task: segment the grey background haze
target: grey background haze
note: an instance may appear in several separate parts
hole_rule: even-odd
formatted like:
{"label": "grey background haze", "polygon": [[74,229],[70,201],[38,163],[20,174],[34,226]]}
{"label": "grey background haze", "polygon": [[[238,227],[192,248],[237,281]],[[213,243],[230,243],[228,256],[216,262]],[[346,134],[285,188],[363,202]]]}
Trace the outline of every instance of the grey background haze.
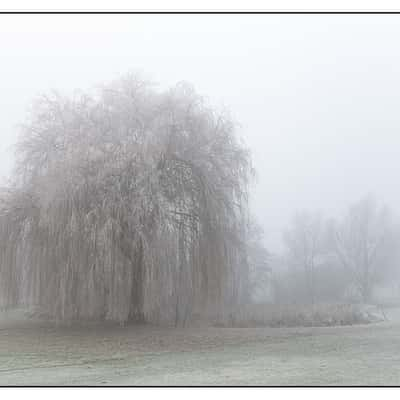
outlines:
{"label": "grey background haze", "polygon": [[76,15],[26,15],[14,16],[0,15],[0,108],[0,177],[4,183],[10,172],[18,124],[24,121],[29,104],[36,95],[55,88],[64,93],[77,89],[85,89],[132,71],[142,71],[145,76],[165,88],[183,80],[188,81],[212,104],[222,109],[228,109],[240,125],[240,132],[251,149],[258,176],[252,191],[253,210],[265,230],[265,242],[270,250],[279,250],[282,230],[297,209],[316,209],[327,215],[337,216],[352,202],[367,193],[372,193],[396,210],[400,201],[397,178],[400,167],[400,118],[398,97],[400,92],[400,15]]}

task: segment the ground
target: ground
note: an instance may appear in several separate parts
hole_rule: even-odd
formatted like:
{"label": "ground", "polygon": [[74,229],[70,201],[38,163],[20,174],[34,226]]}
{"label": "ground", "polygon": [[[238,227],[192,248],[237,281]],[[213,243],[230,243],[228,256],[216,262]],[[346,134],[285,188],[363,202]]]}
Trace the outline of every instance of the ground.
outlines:
{"label": "ground", "polygon": [[0,385],[285,385],[400,385],[400,319],[398,310],[387,310],[389,321],[365,325],[319,328],[196,328],[179,329],[132,325],[124,327],[109,325],[58,327],[43,322],[23,321],[9,317],[0,319]]}

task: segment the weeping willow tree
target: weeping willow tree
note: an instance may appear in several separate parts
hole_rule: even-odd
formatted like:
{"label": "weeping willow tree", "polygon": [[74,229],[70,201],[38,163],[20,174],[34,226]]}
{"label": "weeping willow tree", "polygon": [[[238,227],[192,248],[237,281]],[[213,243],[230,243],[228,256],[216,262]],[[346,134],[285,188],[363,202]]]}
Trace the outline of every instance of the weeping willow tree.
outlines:
{"label": "weeping willow tree", "polygon": [[136,320],[182,324],[197,314],[215,318],[228,318],[238,304],[248,297],[248,270],[246,248],[248,182],[252,172],[248,151],[235,135],[234,126],[230,119],[209,109],[188,84],[180,84],[165,92],[156,91],[153,86],[135,77],[129,76],[89,93],[78,93],[71,97],[63,97],[56,93],[41,98],[35,102],[28,122],[23,126],[17,145],[17,163],[12,184],[1,193],[0,216],[0,300],[3,307],[19,305],[41,307],[58,320],[90,319],[119,321]]}

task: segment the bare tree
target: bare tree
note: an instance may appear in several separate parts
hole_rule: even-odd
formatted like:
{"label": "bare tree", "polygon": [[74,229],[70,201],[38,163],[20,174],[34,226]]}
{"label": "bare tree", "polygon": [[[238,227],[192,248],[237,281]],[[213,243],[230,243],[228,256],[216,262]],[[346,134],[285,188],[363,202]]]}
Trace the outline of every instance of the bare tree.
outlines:
{"label": "bare tree", "polygon": [[389,250],[386,245],[394,242],[389,240],[391,232],[391,221],[388,209],[385,207],[379,207],[374,199],[368,196],[362,199],[357,203],[350,207],[347,215],[340,224],[336,224],[334,229],[335,241],[335,249],[337,256],[342,264],[351,275],[352,280],[356,286],[360,294],[363,301],[367,303],[371,301],[373,287],[377,280],[379,272],[379,268],[383,266],[384,260]]}
{"label": "bare tree", "polygon": [[295,215],[290,228],[284,232],[284,242],[286,246],[289,266],[302,272],[308,299],[311,304],[315,304],[316,290],[316,270],[321,259],[324,249],[324,240],[322,219],[319,215],[303,212]]}

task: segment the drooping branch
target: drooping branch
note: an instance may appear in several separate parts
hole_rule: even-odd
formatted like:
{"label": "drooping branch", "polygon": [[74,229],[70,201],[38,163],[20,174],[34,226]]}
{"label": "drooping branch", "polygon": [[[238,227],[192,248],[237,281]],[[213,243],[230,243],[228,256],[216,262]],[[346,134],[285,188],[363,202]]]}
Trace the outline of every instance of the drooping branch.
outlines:
{"label": "drooping branch", "polygon": [[125,321],[130,318],[182,323],[198,312],[213,312],[223,317],[245,295],[247,276],[245,239],[246,235],[247,185],[252,170],[248,151],[238,142],[231,122],[207,108],[190,87],[181,84],[166,93],[158,93],[135,78],[128,78],[111,84],[95,95],[86,94],[72,99],[55,95],[41,98],[29,123],[25,127],[18,143],[18,163],[15,176],[15,187],[1,197],[0,222],[0,300],[3,305],[23,304],[45,306],[51,315],[62,320],[89,318]]}

